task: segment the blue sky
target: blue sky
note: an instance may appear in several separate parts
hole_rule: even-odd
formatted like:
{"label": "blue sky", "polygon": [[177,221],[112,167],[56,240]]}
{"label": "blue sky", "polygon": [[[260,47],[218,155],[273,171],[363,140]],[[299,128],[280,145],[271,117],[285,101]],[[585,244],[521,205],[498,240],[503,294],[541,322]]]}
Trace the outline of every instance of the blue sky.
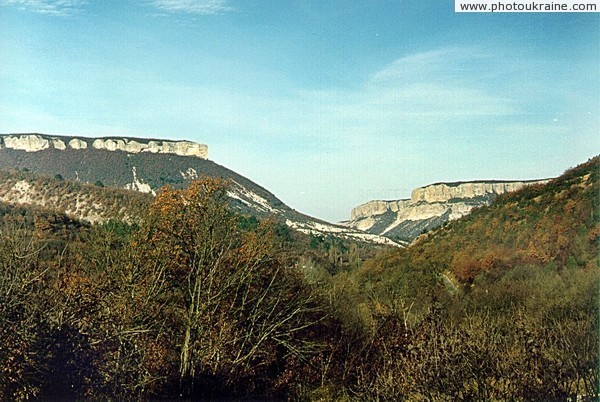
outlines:
{"label": "blue sky", "polygon": [[0,0],[0,133],[29,132],[89,136],[129,136],[192,140],[209,144],[209,158],[259,183],[297,210],[332,222],[348,218],[352,207],[372,199],[409,198],[411,189],[434,182],[485,179],[533,179],[559,175],[566,169],[600,153],[600,14],[455,14],[452,0],[275,1],[213,0]]}

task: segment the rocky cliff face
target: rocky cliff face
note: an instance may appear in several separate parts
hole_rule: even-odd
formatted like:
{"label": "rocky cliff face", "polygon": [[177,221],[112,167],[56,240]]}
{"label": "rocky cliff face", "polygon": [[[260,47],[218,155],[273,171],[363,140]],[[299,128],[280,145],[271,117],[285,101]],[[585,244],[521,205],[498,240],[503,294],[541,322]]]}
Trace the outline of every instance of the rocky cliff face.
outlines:
{"label": "rocky cliff face", "polygon": [[471,199],[479,197],[487,198],[491,196],[495,196],[520,189],[526,185],[533,183],[539,183],[540,181],[529,182],[517,181],[511,181],[509,182],[477,182],[455,183],[438,183],[415,189],[412,192],[410,200],[412,204],[416,204],[420,202],[433,203],[446,203],[456,199]]}
{"label": "rocky cliff face", "polygon": [[44,150],[51,149],[64,150],[68,148],[76,150],[91,148],[100,150],[115,151],[122,151],[133,154],[147,152],[151,153],[172,154],[182,156],[192,156],[204,159],[208,158],[208,149],[206,145],[188,141],[144,140],[128,138],[98,138],[94,139],[82,138],[60,137],[37,134],[16,134],[12,135],[0,135],[0,149],[7,149],[22,150],[28,152],[38,152]]}
{"label": "rocky cliff face", "polygon": [[488,205],[499,195],[507,192],[516,191],[528,185],[545,183],[549,180],[540,180],[536,181],[514,181],[502,182],[498,181],[451,183],[438,183],[418,188],[413,190],[409,199],[386,201],[376,200],[357,206],[352,210],[350,221],[343,222],[345,225],[371,233],[405,241],[411,241],[424,231],[437,227],[449,220],[457,219],[467,214],[475,207]]}

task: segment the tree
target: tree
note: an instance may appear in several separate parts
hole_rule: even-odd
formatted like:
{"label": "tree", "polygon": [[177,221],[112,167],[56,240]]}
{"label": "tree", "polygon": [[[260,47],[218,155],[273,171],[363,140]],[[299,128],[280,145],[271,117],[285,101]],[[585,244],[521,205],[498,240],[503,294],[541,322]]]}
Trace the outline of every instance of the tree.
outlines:
{"label": "tree", "polygon": [[41,382],[40,373],[44,373],[44,359],[37,347],[41,332],[40,328],[43,324],[40,319],[40,315],[43,310],[42,286],[46,272],[38,265],[38,255],[45,246],[43,242],[38,241],[22,222],[1,222],[0,227],[0,363],[0,397],[23,399],[36,396],[39,392]]}
{"label": "tree", "polygon": [[316,301],[293,268],[285,266],[277,251],[273,223],[263,223],[254,231],[241,232],[238,228],[238,220],[229,210],[226,198],[227,183],[220,179],[205,178],[194,182],[185,190],[163,189],[150,208],[147,222],[140,232],[134,244],[149,261],[164,267],[170,293],[168,310],[176,328],[177,346],[179,353],[179,376],[183,394],[207,393],[207,388],[218,383],[234,390],[244,388],[246,393],[259,392],[265,379],[282,375],[283,363],[291,358],[305,360],[319,348],[310,338],[310,330],[323,318]]}

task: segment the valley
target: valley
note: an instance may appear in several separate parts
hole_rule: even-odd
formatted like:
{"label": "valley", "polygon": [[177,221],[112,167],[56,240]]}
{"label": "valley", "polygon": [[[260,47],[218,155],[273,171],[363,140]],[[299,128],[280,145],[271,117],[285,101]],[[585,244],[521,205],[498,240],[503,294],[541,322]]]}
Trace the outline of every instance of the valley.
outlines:
{"label": "valley", "polygon": [[132,151],[131,144],[149,144],[151,140],[106,138],[99,147],[82,146],[99,140],[36,135],[23,135],[0,150],[0,356],[0,398],[7,399],[121,398],[166,399],[181,396],[191,399],[416,400],[595,399],[598,394],[598,293],[600,289],[600,157],[596,156],[556,178],[529,182],[490,182],[437,183],[414,190],[409,200],[369,202],[354,209],[350,223],[330,224],[294,211],[265,189],[238,174],[198,155],[179,155],[181,147],[169,144],[171,152]]}

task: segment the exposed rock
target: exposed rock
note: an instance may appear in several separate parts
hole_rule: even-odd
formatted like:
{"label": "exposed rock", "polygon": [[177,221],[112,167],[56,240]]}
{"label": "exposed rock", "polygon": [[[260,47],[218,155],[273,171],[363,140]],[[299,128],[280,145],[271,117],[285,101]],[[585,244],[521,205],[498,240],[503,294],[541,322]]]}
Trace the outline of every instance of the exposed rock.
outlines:
{"label": "exposed rock", "polygon": [[478,182],[456,183],[439,183],[419,188],[413,190],[411,196],[411,203],[417,203],[423,201],[428,203],[445,202],[455,199],[470,199],[478,197],[487,197],[518,190],[526,185],[539,182],[509,181],[511,182]]}
{"label": "exposed rock", "polygon": [[52,142],[52,147],[56,149],[63,150],[67,149],[66,148],[66,144],[62,140],[58,139],[54,139],[50,142]]}
{"label": "exposed rock", "polygon": [[152,189],[150,185],[137,178],[137,170],[135,166],[133,166],[132,169],[133,181],[125,185],[125,189],[138,191],[144,193],[151,193],[152,195],[156,195],[156,192]]}
{"label": "exposed rock", "polygon": [[119,150],[131,153],[139,153],[144,152],[168,154],[173,154],[181,156],[192,156],[207,159],[208,155],[208,149],[206,145],[196,143],[189,141],[160,141],[150,140],[146,144],[132,139],[123,138],[119,139],[110,139],[98,139],[94,140],[92,146],[96,149],[101,149],[112,151]]}
{"label": "exposed rock", "polygon": [[411,200],[403,199],[405,200],[385,201],[377,200],[368,202],[364,204],[358,206],[351,210],[351,220],[353,220],[386,213],[387,211],[396,212],[406,208],[410,204]]}
{"label": "exposed rock", "polygon": [[5,148],[9,149],[22,150],[29,152],[37,152],[42,150],[51,149],[65,150],[67,146],[71,149],[87,149],[90,145],[95,149],[111,151],[123,151],[129,153],[140,153],[145,152],[167,154],[173,154],[181,156],[192,156],[204,159],[208,158],[208,147],[203,144],[187,141],[146,140],[126,138],[102,138],[94,139],[78,138],[60,137],[37,134],[10,134],[8,135],[0,135],[0,149]]}
{"label": "exposed rock", "polygon": [[306,221],[302,222],[288,219],[285,222],[287,226],[306,234],[320,236],[333,234],[337,237],[354,241],[366,242],[374,244],[401,247],[406,245],[406,243],[401,241],[394,241],[387,237],[369,233],[353,228],[330,224],[325,222],[311,221]]}
{"label": "exposed rock", "polygon": [[489,205],[498,195],[518,190],[527,185],[545,183],[549,180],[539,180],[535,181],[501,181],[450,183],[438,183],[418,188],[413,190],[410,199],[386,201],[378,200],[368,202],[354,208],[351,213],[351,220],[342,223],[350,227],[404,241],[411,241],[424,231],[437,227],[449,220],[457,219],[467,214],[475,207]]}
{"label": "exposed rock", "polygon": [[4,171],[0,173],[0,202],[15,205],[27,205],[45,208],[59,212],[76,219],[91,223],[101,223],[113,218],[121,219],[130,223],[134,221],[126,209],[121,207],[122,197],[110,197],[106,198],[98,197],[99,188],[87,188],[79,186],[71,186],[65,182],[59,182],[54,185],[47,185],[49,179],[33,180],[31,174],[27,175]]}
{"label": "exposed rock", "polygon": [[185,172],[181,171],[180,172],[181,175],[184,180],[195,180],[199,178],[197,171],[193,168],[189,167]]}
{"label": "exposed rock", "polygon": [[[73,149],[86,149],[87,147],[87,142],[83,140],[75,138],[69,141],[69,147]],[[28,150],[28,152],[36,152],[37,150],[33,149],[35,150]]]}
{"label": "exposed rock", "polygon": [[3,138],[2,146],[8,148],[19,150],[24,150],[28,152],[32,152],[49,148],[49,143],[48,139],[42,137],[37,135],[22,135],[18,137],[16,136],[7,136]]}

